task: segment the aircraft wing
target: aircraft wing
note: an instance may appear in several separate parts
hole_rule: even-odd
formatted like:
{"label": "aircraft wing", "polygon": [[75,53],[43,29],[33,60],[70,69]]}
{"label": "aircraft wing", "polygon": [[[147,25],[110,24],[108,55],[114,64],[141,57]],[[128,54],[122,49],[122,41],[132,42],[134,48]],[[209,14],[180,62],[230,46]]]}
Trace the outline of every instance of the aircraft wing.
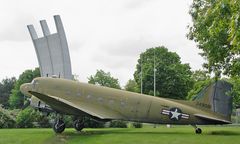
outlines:
{"label": "aircraft wing", "polygon": [[223,120],[225,119],[220,119],[213,117],[208,116],[200,114],[195,114],[193,115],[201,119],[212,122],[212,123],[216,123],[220,124],[218,123],[225,124],[231,124],[231,121]]}
{"label": "aircraft wing", "polygon": [[31,94],[35,96],[41,100],[45,102],[54,109],[58,111],[59,112],[67,113],[68,114],[70,113],[76,115],[89,115],[92,117],[103,120],[120,119],[122,119],[123,116],[120,114],[116,112],[112,111],[108,109],[105,110],[97,109],[88,104],[84,104],[78,105],[72,102],[65,99],[60,98],[55,96],[47,95],[44,94],[31,91],[30,92]]}

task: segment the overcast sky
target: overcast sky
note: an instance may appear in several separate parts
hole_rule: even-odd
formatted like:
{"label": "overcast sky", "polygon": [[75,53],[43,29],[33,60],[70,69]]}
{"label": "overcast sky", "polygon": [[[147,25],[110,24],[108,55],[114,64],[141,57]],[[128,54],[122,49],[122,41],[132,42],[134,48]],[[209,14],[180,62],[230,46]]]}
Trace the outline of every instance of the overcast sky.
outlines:
{"label": "overcast sky", "polygon": [[148,48],[160,46],[165,46],[171,51],[177,52],[180,56],[183,63],[189,63],[193,70],[200,69],[203,62],[203,60],[198,54],[200,51],[196,48],[196,44],[185,37],[188,31],[187,25],[191,23],[191,18],[188,13],[192,0],[98,0],[8,0],[0,0],[0,56],[0,80],[4,78],[14,76],[18,77],[25,69],[33,69],[38,66],[36,54],[29,34],[26,25],[33,24],[37,31],[38,35],[42,35],[39,20],[46,19],[50,28],[51,33],[56,32],[53,16],[57,14],[61,16],[67,37],[69,47],[73,73],[79,76],[80,81],[87,82],[87,77],[96,73],[96,69],[102,69],[107,72],[109,72],[115,77],[119,79],[121,86],[125,85],[128,79],[133,78],[133,75],[139,54]]}

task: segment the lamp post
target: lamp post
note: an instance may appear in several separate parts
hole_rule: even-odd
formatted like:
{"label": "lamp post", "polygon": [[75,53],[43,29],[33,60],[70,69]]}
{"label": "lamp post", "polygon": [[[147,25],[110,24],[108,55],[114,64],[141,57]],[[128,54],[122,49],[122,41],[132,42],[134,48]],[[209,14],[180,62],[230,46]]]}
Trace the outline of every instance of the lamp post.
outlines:
{"label": "lamp post", "polygon": [[140,54],[141,66],[141,93],[142,95],[143,91],[142,89],[143,89],[142,76],[142,56]]}
{"label": "lamp post", "polygon": [[154,96],[156,96],[156,70],[155,65],[156,67],[155,63],[156,65],[155,54],[155,47],[154,49]]}
{"label": "lamp post", "polygon": [[[154,73],[154,98],[156,95],[156,67],[155,69],[156,64],[155,55],[155,47],[154,50],[154,69],[153,67]],[[156,126],[158,125],[154,124],[154,128],[158,127]]]}

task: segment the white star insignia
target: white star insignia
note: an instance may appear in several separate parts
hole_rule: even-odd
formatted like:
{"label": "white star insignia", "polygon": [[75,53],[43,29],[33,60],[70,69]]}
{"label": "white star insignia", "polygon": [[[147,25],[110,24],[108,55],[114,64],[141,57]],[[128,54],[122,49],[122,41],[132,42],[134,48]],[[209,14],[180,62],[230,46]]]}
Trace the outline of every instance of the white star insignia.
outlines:
{"label": "white star insignia", "polygon": [[182,113],[181,109],[177,108],[170,108],[170,110],[164,109],[162,109],[161,114],[166,115],[170,116],[169,117],[169,119],[173,120],[177,120],[177,121],[181,119],[181,118],[185,119],[189,119],[189,114],[183,113]]}
{"label": "white star insignia", "polygon": [[178,112],[176,108],[175,111],[170,111],[172,115],[171,118],[171,119],[176,118],[178,120],[179,119],[179,115],[180,115],[182,114]]}

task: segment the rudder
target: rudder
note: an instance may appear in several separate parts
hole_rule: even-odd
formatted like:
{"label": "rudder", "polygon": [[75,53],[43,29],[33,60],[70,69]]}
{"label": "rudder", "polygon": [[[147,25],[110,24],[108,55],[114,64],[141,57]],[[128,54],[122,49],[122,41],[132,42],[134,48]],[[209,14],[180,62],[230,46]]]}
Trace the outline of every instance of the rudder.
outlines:
{"label": "rudder", "polygon": [[225,120],[230,120],[232,111],[232,97],[227,94],[231,91],[232,85],[225,81],[219,80],[215,82],[213,82],[208,86],[203,89],[202,90],[194,99],[197,103],[203,106],[211,108],[212,111],[221,115],[225,117],[227,119]]}

